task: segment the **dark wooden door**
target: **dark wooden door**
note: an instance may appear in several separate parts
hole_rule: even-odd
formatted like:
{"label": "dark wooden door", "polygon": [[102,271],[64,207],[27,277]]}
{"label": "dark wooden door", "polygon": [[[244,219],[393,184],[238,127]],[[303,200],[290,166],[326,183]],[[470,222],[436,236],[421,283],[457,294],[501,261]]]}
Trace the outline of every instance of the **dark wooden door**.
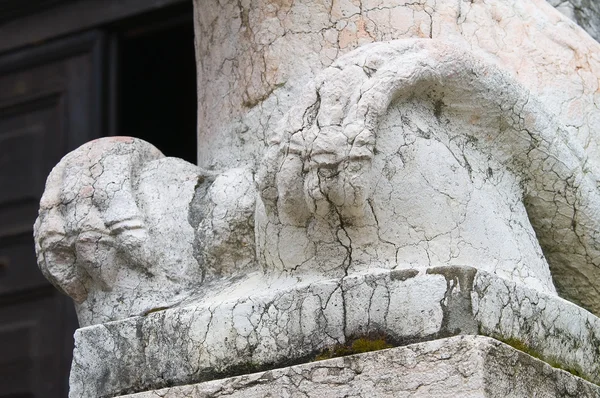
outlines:
{"label": "dark wooden door", "polygon": [[0,398],[61,398],[67,396],[69,370],[73,346],[72,332],[78,327],[71,300],[57,292],[42,276],[36,265],[32,230],[47,175],[64,154],[91,139],[99,137],[102,131],[101,121],[102,53],[103,45],[102,34],[90,31],[72,38],[27,49],[0,57]]}

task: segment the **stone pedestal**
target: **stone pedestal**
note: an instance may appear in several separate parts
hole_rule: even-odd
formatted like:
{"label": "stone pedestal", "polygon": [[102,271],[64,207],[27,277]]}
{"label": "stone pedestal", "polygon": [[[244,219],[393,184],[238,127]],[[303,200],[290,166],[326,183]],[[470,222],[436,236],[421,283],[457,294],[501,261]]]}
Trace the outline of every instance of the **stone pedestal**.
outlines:
{"label": "stone pedestal", "polygon": [[[436,339],[435,348],[445,344],[440,338],[456,335],[484,335],[503,340],[552,364],[557,364],[596,383],[600,382],[600,363],[597,359],[600,339],[600,319],[577,306],[553,295],[545,294],[470,267],[441,267],[423,270],[372,271],[342,278],[278,289],[264,287],[251,294],[210,306],[195,305],[158,311],[146,315],[82,328],[77,331],[71,377],[71,397],[112,397],[126,393],[152,390],[168,386],[190,384],[249,372],[311,361],[332,347],[352,344],[356,339],[371,340],[375,336],[391,346]],[[463,341],[491,341],[471,336]],[[457,364],[465,359],[459,356]]]}
{"label": "stone pedestal", "polygon": [[437,398],[450,397],[473,398],[527,398],[531,397],[560,398],[570,397],[591,398],[600,396],[600,387],[563,370],[555,368],[512,347],[489,338],[477,336],[460,336],[367,353],[308,363],[300,365],[206,382],[193,385],[179,386],[125,396],[131,398],[205,398],[220,397],[243,398],[286,397],[321,398],[381,398],[386,397]]}

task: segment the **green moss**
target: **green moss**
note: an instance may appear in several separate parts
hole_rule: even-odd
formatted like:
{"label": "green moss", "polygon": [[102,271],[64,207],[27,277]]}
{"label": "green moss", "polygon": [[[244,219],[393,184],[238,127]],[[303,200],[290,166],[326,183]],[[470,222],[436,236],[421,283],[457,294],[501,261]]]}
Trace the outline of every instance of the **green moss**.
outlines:
{"label": "green moss", "polygon": [[500,338],[497,339],[508,345],[520,351],[524,352],[533,357],[538,359],[543,360],[542,355],[532,349],[522,341],[515,338],[508,338],[506,339]]}
{"label": "green moss", "polygon": [[570,373],[573,375],[595,384],[595,383],[588,378],[584,376],[580,370],[574,368],[568,367],[560,363],[554,358],[545,356],[534,349],[522,341],[518,339],[514,338],[505,338],[493,336],[498,340],[512,347],[529,355],[546,363],[554,368],[560,369]]}
{"label": "green moss", "polygon": [[254,373],[259,371],[263,369],[263,365],[262,367],[261,364],[252,362],[248,361],[250,362],[245,362],[235,366],[235,370],[241,374],[245,374]]}
{"label": "green moss", "polygon": [[324,360],[344,356],[380,350],[394,347],[388,343],[384,335],[367,335],[347,340],[349,342],[345,344],[340,344],[323,351],[314,358],[315,361]]}

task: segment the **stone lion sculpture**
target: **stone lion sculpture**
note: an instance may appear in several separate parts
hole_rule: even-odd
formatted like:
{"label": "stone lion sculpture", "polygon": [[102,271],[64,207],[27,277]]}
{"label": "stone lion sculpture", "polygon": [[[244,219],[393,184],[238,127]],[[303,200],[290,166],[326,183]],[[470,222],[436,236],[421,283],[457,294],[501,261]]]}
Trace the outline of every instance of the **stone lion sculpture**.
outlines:
{"label": "stone lion sculpture", "polygon": [[340,58],[314,81],[301,102],[288,113],[267,152],[258,185],[262,200],[256,219],[259,257],[268,268],[312,272],[316,269],[336,278],[371,267],[394,268],[421,268],[431,266],[470,265],[548,293],[556,292],[596,313],[600,313],[600,200],[597,167],[578,143],[527,89],[496,67],[456,47],[439,41],[416,39],[366,45]]}
{"label": "stone lion sculpture", "polygon": [[38,262],[43,273],[55,286],[73,298],[81,326],[147,313],[153,310],[174,306],[195,295],[208,274],[228,272],[242,266],[249,245],[245,242],[253,239],[253,228],[248,228],[247,220],[252,218],[254,207],[253,182],[246,170],[238,169],[216,176],[201,170],[196,166],[177,158],[166,158],[152,145],[142,140],[125,137],[111,137],[90,142],[65,156],[48,177],[47,188],[41,200],[39,216],[34,229]]}
{"label": "stone lion sculpture", "polygon": [[[207,172],[181,160],[164,157],[150,144],[131,138],[107,138],[88,143],[65,157],[50,174],[35,229],[38,264],[49,280],[75,300],[82,325],[107,321],[206,298],[206,292],[218,290],[220,278],[242,278],[252,271],[262,280],[290,277],[298,282],[341,277],[371,269],[416,269],[434,266],[469,265],[550,294],[558,292],[599,315],[600,311],[600,200],[596,167],[582,148],[528,90],[494,66],[452,46],[434,40],[405,40],[366,45],[340,58],[313,81],[273,135],[263,160],[256,168],[237,168],[218,174]],[[258,169],[255,188],[253,169]],[[255,290],[270,286],[258,283]]]}

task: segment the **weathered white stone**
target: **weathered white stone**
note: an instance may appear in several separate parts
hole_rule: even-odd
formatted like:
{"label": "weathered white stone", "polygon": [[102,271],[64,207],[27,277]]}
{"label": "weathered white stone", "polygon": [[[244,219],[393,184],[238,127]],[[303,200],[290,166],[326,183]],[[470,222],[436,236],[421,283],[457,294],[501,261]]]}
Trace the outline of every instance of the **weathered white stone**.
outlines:
{"label": "weathered white stone", "polygon": [[[552,275],[561,295],[599,314],[600,310],[600,196],[597,166],[580,144],[529,90],[493,65],[465,51],[436,40],[417,39],[365,45],[344,56],[317,77],[312,85],[282,121],[279,135],[272,140],[259,181],[264,206],[257,209],[258,255],[263,267],[298,274],[319,274],[337,277],[371,267],[410,268],[467,264],[553,294]],[[292,255],[285,255],[293,245],[298,246]]]}
{"label": "weathered white stone", "polygon": [[[497,67],[471,53],[435,40],[408,40],[367,45],[341,58],[316,78],[285,117],[273,138],[258,179],[260,199],[257,203],[251,170],[237,168],[215,176],[177,160],[162,159],[152,147],[136,140],[110,139],[83,147],[65,158],[51,175],[36,230],[41,265],[59,286],[83,285],[86,296],[75,296],[83,325],[118,320],[78,330],[71,379],[71,397],[106,396],[210,379],[250,363],[260,366],[301,360],[321,349],[365,333],[384,332],[397,342],[426,340],[454,334],[484,334],[505,339],[517,339],[546,358],[581,372],[593,381],[600,380],[597,358],[599,319],[555,295],[551,270],[562,294],[598,312],[598,172],[586,152],[535,95]],[[114,243],[90,247],[77,245],[88,232],[99,230]],[[89,268],[104,271],[105,263],[124,273],[113,279],[87,278]],[[135,241],[121,238],[121,231],[149,230]],[[151,227],[114,228],[134,218]],[[66,247],[73,254],[74,263],[55,255]],[[47,238],[61,232],[60,244]],[[451,267],[472,264],[466,271]]]}
{"label": "weathered white stone", "polygon": [[[199,101],[198,120],[199,164],[204,168],[223,170],[233,165],[258,163],[279,119],[296,103],[299,93],[315,76],[341,56],[367,43],[410,38],[429,38],[446,41],[474,53],[499,67],[535,94],[553,115],[558,118],[593,156],[600,157],[600,117],[598,111],[598,77],[600,73],[600,45],[578,26],[544,0],[496,0],[474,1],[452,0],[244,0],[195,0],[196,50]],[[581,0],[568,0],[576,6]]]}
{"label": "weathered white stone", "polygon": [[[222,175],[212,175],[181,159],[166,158],[153,146],[139,139],[116,137],[93,141],[66,155],[48,177],[47,188],[41,201],[39,217],[34,227],[39,265],[45,276],[58,288],[74,299],[81,326],[139,315],[176,305],[197,294],[207,274],[220,273],[222,269],[235,270],[254,258],[254,251],[247,242],[253,240],[254,184],[250,173],[243,169],[233,169]],[[214,266],[216,255],[219,259],[218,267]]]}
{"label": "weathered white stone", "polygon": [[450,397],[550,397],[562,398],[567,397],[590,398],[600,396],[600,387],[585,381],[564,371],[551,367],[547,364],[495,340],[483,337],[463,336],[410,345],[406,347],[385,350],[316,362],[193,385],[182,386],[124,396],[128,398],[200,398],[225,397],[238,398],[291,397],[326,398],[361,397],[429,397],[433,398]]}
{"label": "weathered white stone", "polygon": [[[255,200],[252,169],[236,169],[213,175],[171,159],[147,165],[122,143],[85,146],[67,157],[49,179],[38,228],[40,262],[46,273],[78,302],[82,325],[116,319],[178,304],[192,296],[209,297],[207,291],[218,290],[219,277],[261,269],[269,273],[283,272],[307,281],[339,276],[371,267],[400,268],[469,264],[550,293],[554,292],[552,277],[562,295],[599,314],[600,310],[598,227],[598,176],[593,139],[574,135],[565,125],[569,120],[544,93],[524,87],[512,76],[507,64],[499,64],[477,46],[472,54],[434,39],[367,45],[343,57],[311,81],[272,136],[259,181],[262,201],[258,206],[255,232],[253,215]],[[551,8],[526,2],[519,6],[507,0],[506,7],[522,7],[541,20],[558,17]],[[453,8],[437,4],[428,14],[449,14]],[[305,19],[296,15],[303,23],[320,25],[319,18]],[[156,292],[160,299],[148,299],[146,292]],[[583,52],[594,46],[584,40]],[[134,295],[126,291],[141,284]],[[320,16],[319,6],[310,12]],[[552,69],[542,75],[550,79]]]}
{"label": "weathered white stone", "polygon": [[[254,217],[256,194],[253,177],[249,169],[233,169],[217,176],[175,159],[153,159],[145,163],[130,148],[142,147],[147,153],[159,153],[144,142],[110,139],[85,145],[65,158],[50,176],[36,231],[41,266],[64,291],[75,291],[82,325],[117,319],[183,303],[217,304],[225,298],[221,291],[235,279],[261,269],[267,281],[281,274],[306,282],[339,277],[373,268],[404,269],[468,264],[547,293],[555,293],[552,275],[562,295],[599,314],[600,310],[600,271],[598,170],[583,148],[530,92],[501,70],[470,53],[436,40],[408,40],[366,45],[340,59],[316,78],[282,121],[278,135],[272,138],[258,181],[261,198]],[[75,263],[56,255],[68,251]],[[112,272],[107,279],[89,277]]]}
{"label": "weathered white stone", "polygon": [[[293,146],[282,143],[280,149],[293,148],[280,163],[279,182],[268,181],[262,188],[263,198],[291,207],[298,216],[262,217],[276,208],[258,209],[257,239],[259,259],[267,269],[299,270],[319,268],[324,273],[344,272],[361,263],[379,262],[385,267],[454,264],[472,264],[547,291],[558,290],[559,294],[598,314],[600,294],[595,284],[597,269],[595,200],[588,201],[584,217],[571,201],[586,202],[596,191],[600,114],[597,108],[600,45],[545,2],[537,0],[446,1],[402,1],[332,2],[325,0],[278,2],[258,0],[245,2],[223,1],[197,4],[199,83],[199,139],[205,143],[198,151],[201,164],[210,168],[226,168],[238,163],[261,164],[265,146],[302,127]],[[405,87],[413,97],[404,96],[367,121],[349,113],[362,84],[377,82],[358,67],[351,71],[349,58],[336,59],[361,45],[384,40],[423,37],[454,44],[454,51],[466,50],[488,70],[497,70],[502,83],[480,76],[474,88],[466,72],[423,88],[417,83],[429,73],[415,66],[414,85]],[[369,167],[367,159],[350,162],[361,170],[343,184],[340,178],[316,179],[315,174],[336,173],[314,164],[333,164],[338,160],[308,159],[310,139],[317,139],[314,145],[336,147],[338,156],[362,156],[343,152],[351,147],[336,130],[335,121],[349,124],[354,117],[357,123],[379,124],[370,134],[378,137],[376,142],[365,142],[359,131],[344,130],[350,140],[358,136],[357,144],[374,147],[380,153]],[[339,186],[325,191],[348,212],[362,211],[363,204],[373,205],[359,227],[347,223],[343,231],[335,219],[320,222],[334,228],[321,227],[307,212],[313,206],[326,213],[326,202],[318,189],[337,180]],[[561,169],[552,159],[562,144],[575,160]],[[532,122],[546,146],[537,148],[539,137],[526,137]],[[427,62],[438,67],[449,52],[441,51]],[[319,72],[332,63],[347,69],[340,71]],[[396,63],[396,68],[410,67],[410,58]],[[278,117],[288,111],[283,128],[277,126]],[[580,168],[579,177],[570,178],[576,162]],[[333,103],[316,103],[322,94]],[[313,84],[301,107],[302,93]],[[304,229],[303,220],[311,220],[310,229]],[[505,138],[493,143],[483,137]],[[385,64],[385,54],[373,57]],[[320,120],[307,120],[318,111]],[[306,181],[306,189],[298,186],[298,181]],[[524,184],[535,174],[533,184]],[[399,156],[388,156],[401,148]],[[302,196],[317,195],[308,201]]]}
{"label": "weathered white stone", "polygon": [[49,279],[75,299],[82,328],[77,331],[70,397],[102,397],[203,381],[247,370],[304,361],[320,350],[362,335],[381,332],[397,345],[461,334],[480,334],[518,343],[548,361],[578,372],[591,381],[600,384],[600,319],[585,310],[600,314],[600,119],[599,104],[600,44],[542,0],[503,0],[342,1],[196,0],[200,164],[211,172],[172,158],[165,158],[152,146],[136,139],[110,138],[87,144],[64,158],[50,175],[35,228],[38,262]]}
{"label": "weathered white stone", "polygon": [[399,344],[437,339],[458,334],[480,334],[515,343],[530,350],[544,360],[574,371],[593,382],[600,383],[600,363],[597,359],[600,345],[600,319],[577,306],[554,295],[540,292],[471,267],[438,267],[419,270],[372,270],[338,279],[326,280],[279,289],[280,279],[267,286],[251,279],[238,281],[240,288],[251,282],[252,290],[246,296],[212,305],[192,305],[79,329],[75,336],[76,345],[70,383],[70,397],[111,396],[199,382],[255,370],[307,361],[325,348],[346,343],[357,337],[375,334],[384,335],[390,343]]}

